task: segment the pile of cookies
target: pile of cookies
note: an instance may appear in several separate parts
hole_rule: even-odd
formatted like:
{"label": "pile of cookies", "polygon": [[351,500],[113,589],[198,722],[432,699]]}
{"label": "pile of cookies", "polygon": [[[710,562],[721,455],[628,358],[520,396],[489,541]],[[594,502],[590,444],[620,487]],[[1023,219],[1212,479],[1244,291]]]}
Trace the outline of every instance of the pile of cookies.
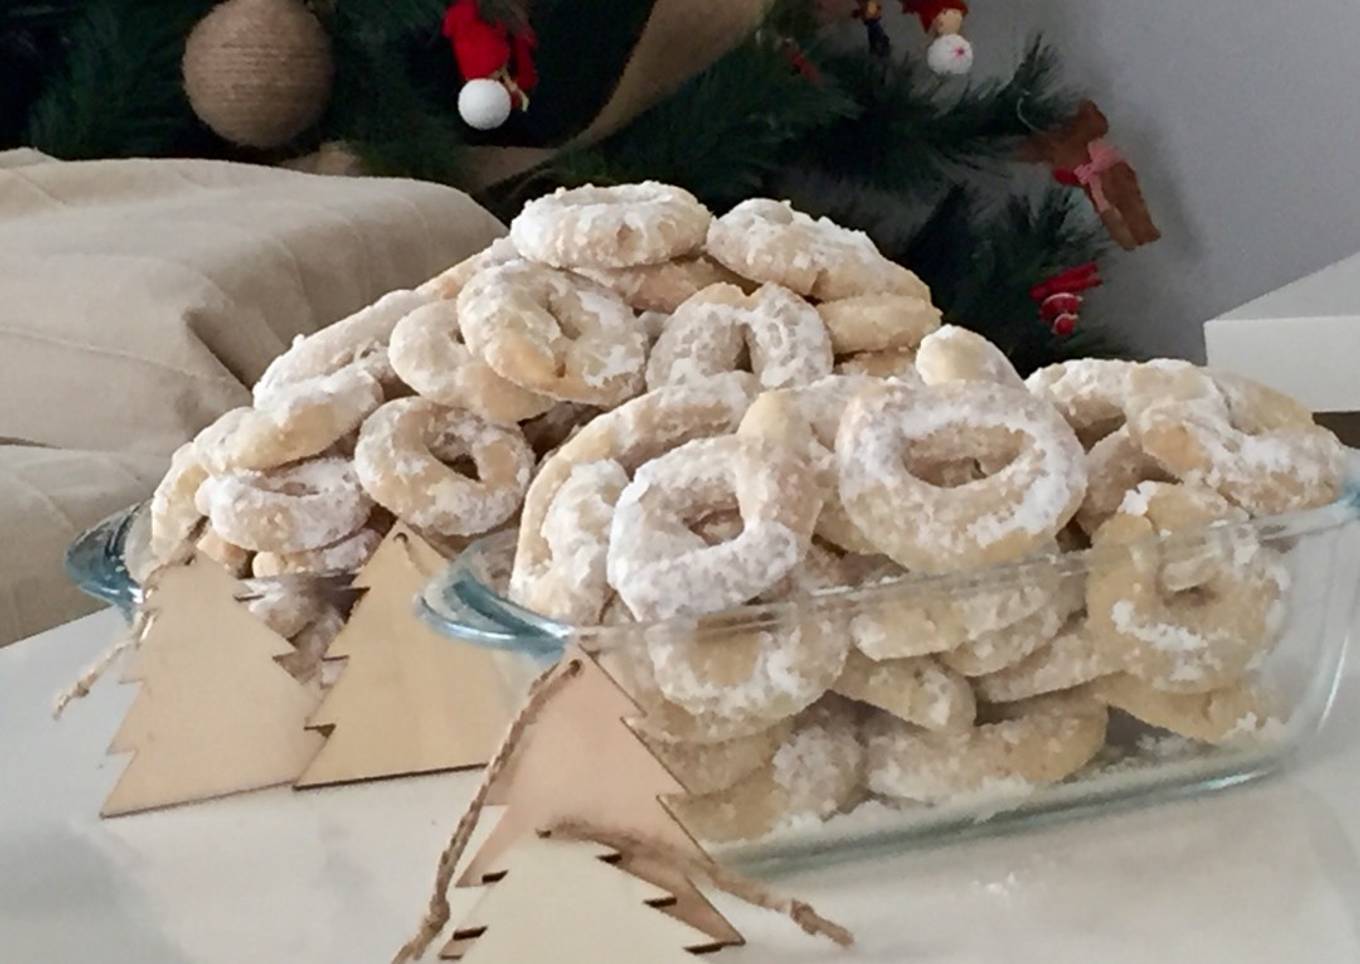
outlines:
{"label": "pile of cookies", "polygon": [[[1283,631],[1290,570],[1248,527],[1225,525],[1189,542],[1151,538],[1326,504],[1340,495],[1344,450],[1294,402],[1249,381],[1175,362],[1076,361],[1021,378],[999,349],[972,332],[944,325],[920,279],[882,256],[867,237],[769,200],[749,200],[717,219],[681,189],[644,184],[564,191],[528,204],[505,239],[412,292],[395,292],[359,314],[296,344],[260,380],[253,407],[230,413],[181,450],[153,505],[153,540],[166,555],[192,535],[203,552],[254,576],[357,568],[397,517],[452,553],[478,534],[519,526],[509,592],[514,601],[575,627],[646,713],[637,729],[694,793],[677,807],[696,832],[713,840],[756,837],[793,818],[826,818],[871,796],[924,803],[1058,782],[1085,766],[1104,745],[1110,708],[1207,743],[1255,732],[1269,715],[1253,676]],[[1001,578],[968,574],[1031,558]],[[1082,564],[1067,564],[1062,554],[1090,549]]]}

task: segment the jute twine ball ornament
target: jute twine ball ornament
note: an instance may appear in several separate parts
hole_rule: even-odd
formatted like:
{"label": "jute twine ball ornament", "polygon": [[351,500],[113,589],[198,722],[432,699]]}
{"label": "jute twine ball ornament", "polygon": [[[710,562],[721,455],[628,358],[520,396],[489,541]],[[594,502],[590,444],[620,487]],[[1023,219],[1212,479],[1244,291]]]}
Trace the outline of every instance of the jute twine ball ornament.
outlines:
{"label": "jute twine ball ornament", "polygon": [[321,119],[331,96],[334,68],[329,37],[318,19],[298,0],[227,0],[214,9],[194,27],[187,41],[182,66],[187,96],[197,116],[220,136],[241,146],[272,149],[285,144]]}

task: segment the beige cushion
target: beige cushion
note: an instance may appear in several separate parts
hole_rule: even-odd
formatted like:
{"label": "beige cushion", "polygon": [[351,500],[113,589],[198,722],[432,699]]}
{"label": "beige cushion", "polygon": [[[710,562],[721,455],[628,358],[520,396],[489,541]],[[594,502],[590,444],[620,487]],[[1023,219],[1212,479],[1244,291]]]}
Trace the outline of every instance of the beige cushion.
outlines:
{"label": "beige cushion", "polygon": [[147,496],[165,469],[168,460],[153,454],[126,455],[9,445],[0,446],[0,647],[61,622],[95,610],[99,603],[81,594],[65,577],[63,564],[66,547],[87,527]]}
{"label": "beige cushion", "polygon": [[404,180],[324,177],[277,169],[203,161],[34,162],[31,156],[20,167],[0,165],[0,435],[61,447],[167,453],[218,414],[248,401],[248,387],[296,335],[325,326],[396,288],[414,286],[503,233],[497,221],[463,194],[443,186]]}
{"label": "beige cushion", "polygon": [[443,186],[406,180],[324,177],[277,169],[191,160],[132,160],[62,163],[31,151],[0,152],[0,646],[93,609],[66,581],[61,564],[67,543],[84,527],[150,494],[173,449],[226,409],[249,402],[249,387],[293,338],[338,320],[394,289],[414,286],[503,235],[503,226],[463,194]]}

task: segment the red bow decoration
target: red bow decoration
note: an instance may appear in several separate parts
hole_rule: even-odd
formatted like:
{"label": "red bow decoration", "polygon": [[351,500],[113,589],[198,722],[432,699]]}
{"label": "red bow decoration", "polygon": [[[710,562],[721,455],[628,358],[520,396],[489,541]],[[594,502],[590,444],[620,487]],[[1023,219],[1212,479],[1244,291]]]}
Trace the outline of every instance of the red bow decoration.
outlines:
{"label": "red bow decoration", "polygon": [[476,0],[456,0],[447,9],[443,23],[443,34],[450,40],[459,69],[465,81],[482,78],[499,78],[507,82],[524,107],[527,96],[538,84],[538,77],[532,55],[538,43],[534,32],[526,26],[523,30],[512,32],[503,24],[493,24],[482,19]]}
{"label": "red bow decoration", "polygon": [[1075,331],[1084,299],[1080,292],[1101,286],[1103,282],[1099,275],[1099,267],[1094,261],[1066,270],[1034,286],[1030,292],[1031,298],[1038,304],[1041,317],[1050,327],[1054,334],[1060,337],[1067,337]]}

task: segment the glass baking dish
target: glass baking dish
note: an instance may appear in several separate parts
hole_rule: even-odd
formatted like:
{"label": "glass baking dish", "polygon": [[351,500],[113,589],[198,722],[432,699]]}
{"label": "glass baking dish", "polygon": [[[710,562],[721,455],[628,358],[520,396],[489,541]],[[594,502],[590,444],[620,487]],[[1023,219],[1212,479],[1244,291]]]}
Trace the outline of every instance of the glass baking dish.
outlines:
{"label": "glass baking dish", "polygon": [[[906,578],[865,588],[831,591],[783,603],[749,606],[698,619],[578,628],[550,620],[516,605],[505,597],[515,544],[514,533],[499,533],[472,544],[430,585],[420,605],[424,617],[448,638],[498,650],[506,674],[521,688],[574,643],[599,656],[606,669],[624,665],[650,643],[714,646],[753,632],[779,632],[814,623],[841,632],[858,620],[876,620],[889,625],[941,607],[978,606],[995,613],[998,602],[1034,595],[1053,607],[1064,592],[1075,621],[1084,617],[1083,602],[1093,586],[1118,589],[1131,564],[1154,566],[1166,597],[1187,605],[1248,586],[1253,596],[1240,599],[1243,610],[1266,612],[1268,630],[1248,668],[1269,698],[1270,713],[1214,745],[1183,738],[1112,710],[1103,748],[1076,773],[1052,785],[1003,785],[926,803],[885,800],[867,792],[860,805],[822,821],[799,821],[755,839],[717,844],[713,852],[744,865],[801,863],[1009,828],[1116,805],[1142,804],[1236,786],[1274,771],[1322,728],[1338,687],[1360,581],[1360,493],[1353,491],[1346,499],[1316,510],[1041,557],[963,575]],[[1259,607],[1260,583],[1230,578],[1244,566],[1266,566],[1275,605]],[[1215,571],[1223,581],[1206,582]],[[622,684],[629,674],[613,672]],[[645,706],[646,694],[633,694]]]}

